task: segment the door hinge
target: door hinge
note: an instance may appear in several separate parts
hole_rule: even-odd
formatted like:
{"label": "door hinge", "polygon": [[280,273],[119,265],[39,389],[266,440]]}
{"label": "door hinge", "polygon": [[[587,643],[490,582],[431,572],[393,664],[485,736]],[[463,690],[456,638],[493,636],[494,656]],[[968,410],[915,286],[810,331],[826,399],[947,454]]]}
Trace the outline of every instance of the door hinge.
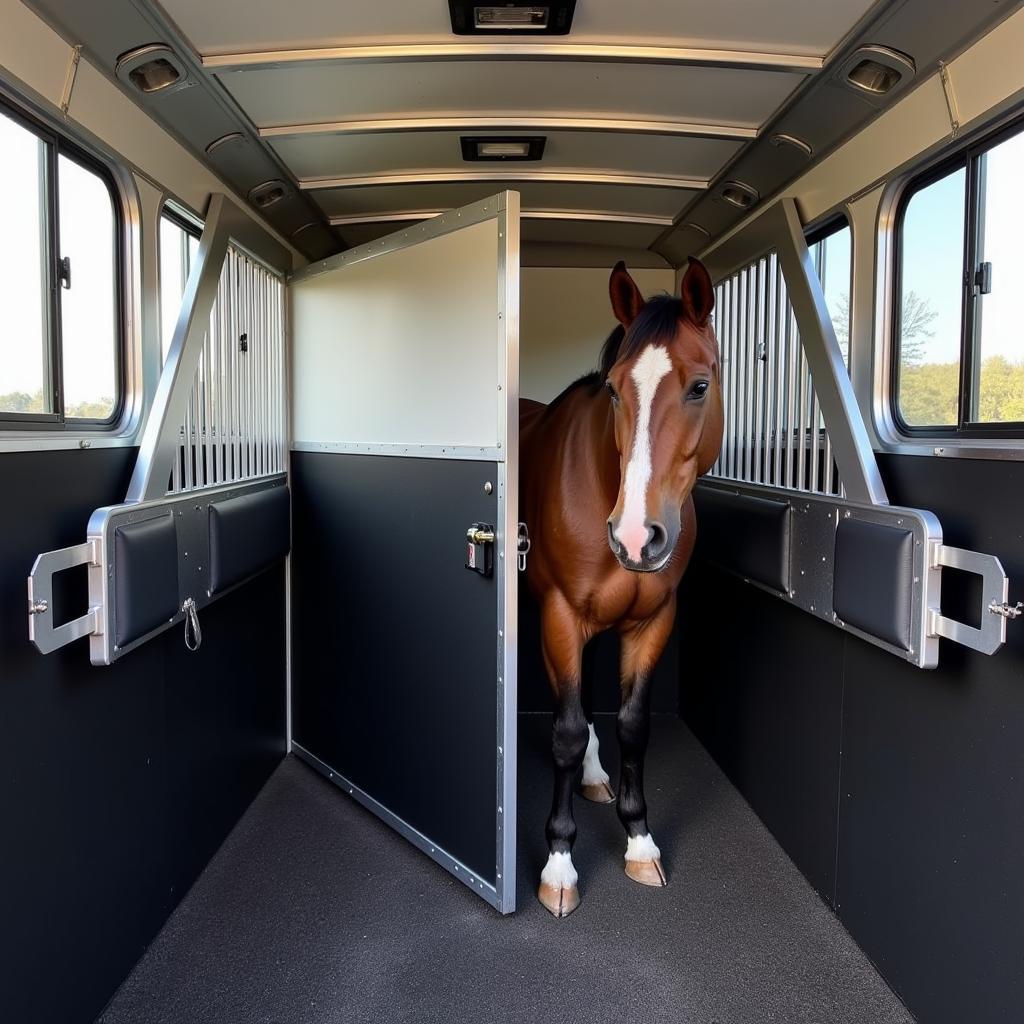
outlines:
{"label": "door hinge", "polygon": [[60,286],[66,290],[70,289],[71,285],[71,258],[66,256],[58,259],[57,264],[57,275]]}
{"label": "door hinge", "polygon": [[978,294],[985,295],[990,294],[992,290],[992,262],[982,262],[975,270],[973,278],[973,284],[976,289]]}

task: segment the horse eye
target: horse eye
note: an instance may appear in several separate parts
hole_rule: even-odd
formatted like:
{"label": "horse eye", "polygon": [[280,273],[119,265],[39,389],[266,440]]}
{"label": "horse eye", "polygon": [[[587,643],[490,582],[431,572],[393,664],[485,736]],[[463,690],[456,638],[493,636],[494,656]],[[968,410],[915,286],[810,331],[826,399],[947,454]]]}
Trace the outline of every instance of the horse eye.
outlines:
{"label": "horse eye", "polygon": [[699,400],[706,396],[709,385],[708,381],[697,381],[692,387],[689,393],[688,398],[695,400]]}
{"label": "horse eye", "polygon": [[614,387],[610,382],[606,382],[605,386],[610,396],[613,403],[618,403],[619,397]]}

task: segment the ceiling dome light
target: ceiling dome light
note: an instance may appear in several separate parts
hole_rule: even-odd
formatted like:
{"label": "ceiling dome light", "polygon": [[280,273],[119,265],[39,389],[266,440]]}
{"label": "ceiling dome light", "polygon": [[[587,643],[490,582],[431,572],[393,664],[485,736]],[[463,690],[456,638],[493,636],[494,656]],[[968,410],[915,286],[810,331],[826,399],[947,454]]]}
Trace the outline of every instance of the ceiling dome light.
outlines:
{"label": "ceiling dome light", "polygon": [[251,189],[247,198],[258,208],[263,210],[277,203],[291,194],[293,190],[289,184],[282,180],[274,179],[260,184]]}
{"label": "ceiling dome light", "polygon": [[904,53],[885,47],[872,45],[859,48],[843,64],[839,73],[841,79],[847,86],[864,95],[876,99],[888,94],[900,84],[914,77],[916,69],[913,59]]}
{"label": "ceiling dome light", "polygon": [[122,83],[147,96],[173,92],[192,84],[182,61],[167,44],[157,43],[137,48],[120,55],[115,66],[115,75]]}
{"label": "ceiling dome light", "polygon": [[813,151],[810,145],[797,137],[783,133],[776,133],[770,137],[769,141],[772,146],[777,147],[781,147],[785,146],[795,148],[807,157],[811,156]]}
{"label": "ceiling dome light", "polygon": [[721,199],[727,203],[742,210],[746,210],[753,206],[760,198],[757,190],[747,184],[737,181],[726,181],[722,186],[718,194]]}

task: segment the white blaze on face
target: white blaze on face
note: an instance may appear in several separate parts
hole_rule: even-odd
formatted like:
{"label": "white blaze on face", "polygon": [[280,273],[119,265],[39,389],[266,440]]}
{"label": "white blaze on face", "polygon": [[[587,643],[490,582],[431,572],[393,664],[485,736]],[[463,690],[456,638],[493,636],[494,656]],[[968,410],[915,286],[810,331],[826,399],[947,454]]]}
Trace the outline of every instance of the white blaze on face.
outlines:
{"label": "white blaze on face", "polygon": [[651,345],[645,349],[634,365],[630,374],[637,388],[638,408],[633,446],[625,476],[625,497],[622,515],[613,535],[624,548],[631,562],[639,562],[648,534],[646,519],[647,490],[652,472],[650,422],[652,404],[660,382],[673,368],[666,347]]}

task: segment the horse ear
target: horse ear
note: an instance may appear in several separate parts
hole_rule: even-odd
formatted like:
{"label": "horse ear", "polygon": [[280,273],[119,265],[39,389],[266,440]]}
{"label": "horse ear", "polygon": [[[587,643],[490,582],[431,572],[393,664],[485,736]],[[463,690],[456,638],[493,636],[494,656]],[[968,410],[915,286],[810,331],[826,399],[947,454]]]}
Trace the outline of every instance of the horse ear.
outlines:
{"label": "horse ear", "polygon": [[637,286],[627,270],[623,261],[619,261],[612,270],[609,285],[611,303],[615,317],[627,329],[644,306],[644,300]]}
{"label": "horse ear", "polygon": [[704,327],[714,307],[714,291],[710,276],[704,265],[698,260],[691,256],[681,284],[681,297],[685,311],[689,319],[699,327]]}

